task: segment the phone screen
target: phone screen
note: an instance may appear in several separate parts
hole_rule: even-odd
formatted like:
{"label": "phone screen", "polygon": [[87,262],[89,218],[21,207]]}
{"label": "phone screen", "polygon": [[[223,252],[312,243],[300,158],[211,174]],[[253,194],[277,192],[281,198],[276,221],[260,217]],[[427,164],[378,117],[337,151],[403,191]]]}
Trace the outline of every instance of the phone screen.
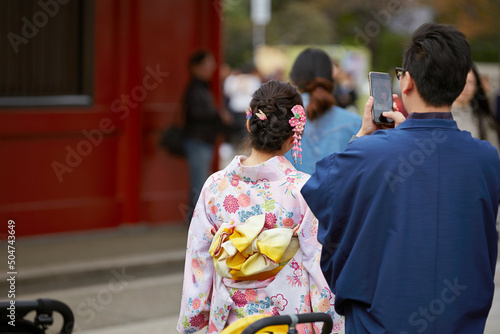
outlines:
{"label": "phone screen", "polygon": [[373,110],[373,118],[375,123],[390,123],[394,120],[381,116],[382,112],[387,111],[392,111],[392,105],[393,103],[392,98],[391,79],[389,74],[385,73],[370,72],[370,85],[371,95],[374,99]]}

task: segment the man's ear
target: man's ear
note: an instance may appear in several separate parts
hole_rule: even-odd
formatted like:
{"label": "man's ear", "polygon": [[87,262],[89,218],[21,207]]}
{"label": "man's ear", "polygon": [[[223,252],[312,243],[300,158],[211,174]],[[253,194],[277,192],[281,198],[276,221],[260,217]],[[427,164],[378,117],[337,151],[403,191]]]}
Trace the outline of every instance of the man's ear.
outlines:
{"label": "man's ear", "polygon": [[401,92],[406,95],[416,87],[415,82],[410,73],[407,71],[403,77],[401,79]]}

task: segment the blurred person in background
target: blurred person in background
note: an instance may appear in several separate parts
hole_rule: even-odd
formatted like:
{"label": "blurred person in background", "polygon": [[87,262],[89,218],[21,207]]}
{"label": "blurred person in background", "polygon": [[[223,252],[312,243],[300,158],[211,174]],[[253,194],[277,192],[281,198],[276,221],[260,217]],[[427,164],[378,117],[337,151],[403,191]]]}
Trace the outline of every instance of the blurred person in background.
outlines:
{"label": "blurred person in background", "polygon": [[333,62],[333,78],[335,85],[334,91],[334,95],[336,102],[339,107],[347,109],[356,113],[357,109],[355,104],[357,99],[356,84],[351,74],[347,72],[341,67],[337,63]]}
{"label": "blurred person in background", "polygon": [[249,105],[252,98],[252,94],[261,86],[261,80],[256,68],[251,63],[242,67],[239,72],[233,73],[228,76],[224,82],[224,94],[227,99],[227,105],[229,111],[233,117],[233,120],[230,126],[227,141],[232,145],[233,155],[243,154],[241,146],[243,140],[247,135],[245,112]]}
{"label": "blurred person in background", "polygon": [[201,50],[192,54],[189,60],[189,67],[191,78],[186,90],[183,103],[185,115],[185,125],[184,132],[185,138],[184,147],[188,161],[189,166],[190,184],[190,194],[189,201],[190,211],[187,216],[190,217],[200,193],[202,187],[205,181],[211,173],[212,164],[214,153],[214,146],[216,141],[217,135],[221,130],[222,125],[221,118],[217,109],[210,87],[210,82],[216,68],[216,64],[213,56],[209,51]]}
{"label": "blurred person in background", "polygon": [[[352,137],[359,131],[363,119],[357,114],[335,105],[336,101],[333,95],[334,82],[332,75],[332,62],[327,53],[319,49],[308,48],[298,56],[292,68],[290,76],[292,82],[297,86],[302,95],[308,121],[302,138],[302,164],[295,165],[297,169],[310,174],[314,173],[316,162],[333,153],[343,151]],[[292,161],[291,153],[287,153],[287,158]]]}
{"label": "blurred person in background", "polygon": [[266,82],[272,80],[280,81],[284,81],[285,73],[284,69],[280,67],[277,68],[270,74],[264,77],[263,82]]}
{"label": "blurred person in background", "polygon": [[459,129],[470,132],[472,136],[479,139],[489,141],[500,153],[500,148],[498,134],[498,125],[492,112],[479,73],[474,65],[472,69],[468,74],[466,84],[463,91],[453,104],[451,110],[453,118],[456,122]]}

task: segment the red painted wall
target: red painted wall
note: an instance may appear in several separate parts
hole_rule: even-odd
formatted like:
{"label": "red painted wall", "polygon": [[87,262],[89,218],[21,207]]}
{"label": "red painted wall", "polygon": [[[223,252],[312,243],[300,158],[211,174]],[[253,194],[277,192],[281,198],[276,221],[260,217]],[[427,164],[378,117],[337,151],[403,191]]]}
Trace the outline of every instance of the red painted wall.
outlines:
{"label": "red painted wall", "polygon": [[[95,0],[94,75],[94,104],[88,108],[40,108],[0,110],[0,222],[15,219],[17,236],[32,235],[113,227],[125,223],[181,223],[188,193],[187,162],[183,159],[171,156],[160,149],[157,144],[161,130],[171,123],[180,111],[183,92],[189,78],[187,63],[189,55],[198,48],[210,49],[220,61],[221,33],[220,3],[216,1],[112,0]],[[219,82],[214,82],[214,94],[219,95]],[[70,152],[80,152],[79,158]],[[54,169],[55,165],[59,171],[59,177]]]}

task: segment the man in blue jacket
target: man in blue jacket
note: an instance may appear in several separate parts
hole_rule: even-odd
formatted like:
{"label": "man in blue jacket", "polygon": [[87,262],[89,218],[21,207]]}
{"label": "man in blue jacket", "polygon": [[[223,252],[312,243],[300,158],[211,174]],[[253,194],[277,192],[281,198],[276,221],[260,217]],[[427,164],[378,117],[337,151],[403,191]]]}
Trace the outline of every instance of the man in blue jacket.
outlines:
{"label": "man in blue jacket", "polygon": [[[397,70],[404,105],[409,114],[408,118],[394,129],[378,130],[371,120],[372,97],[366,104],[363,125],[355,140],[350,142],[344,152],[331,155],[318,162],[315,173],[301,191],[319,221],[318,239],[323,245],[321,264],[326,278],[336,295],[336,311],[346,316],[346,333],[393,333],[398,334],[421,333],[483,333],[494,291],[494,276],[497,257],[497,236],[495,224],[500,194],[500,161],[495,148],[488,143],[471,137],[470,133],[459,130],[450,113],[451,104],[464,88],[467,74],[471,67],[471,52],[464,35],[450,26],[426,24],[416,30],[403,56],[403,68]],[[383,115],[400,122],[400,115],[389,111]]]}

